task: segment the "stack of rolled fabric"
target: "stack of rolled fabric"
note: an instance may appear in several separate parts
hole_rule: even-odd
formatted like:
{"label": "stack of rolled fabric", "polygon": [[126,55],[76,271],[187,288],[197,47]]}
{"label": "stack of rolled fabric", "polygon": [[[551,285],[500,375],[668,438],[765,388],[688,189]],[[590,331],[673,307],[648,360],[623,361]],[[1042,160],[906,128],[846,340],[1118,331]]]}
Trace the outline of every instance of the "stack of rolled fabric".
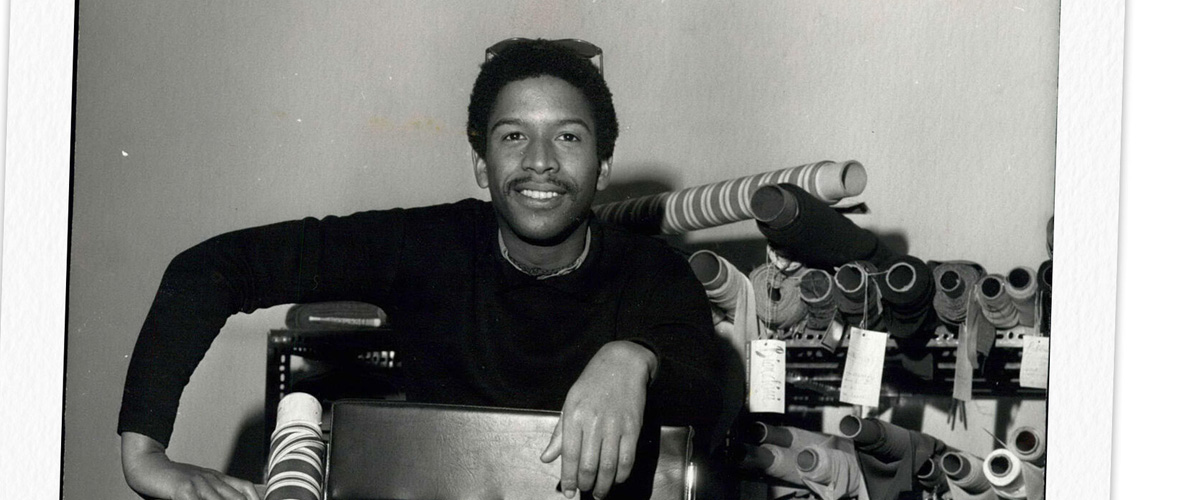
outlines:
{"label": "stack of rolled fabric", "polygon": [[750,194],[763,185],[787,183],[803,186],[824,204],[833,204],[845,198],[860,195],[866,186],[866,170],[856,161],[837,162],[823,161],[802,166],[778,170],[675,191],[640,197],[596,206],[594,210],[599,219],[638,231],[648,233],[676,234],[752,219]]}
{"label": "stack of rolled fabric", "polygon": [[853,261],[839,267],[834,275],[835,291],[835,299],[838,309],[847,324],[878,331],[882,330],[886,325],[886,319],[883,313],[880,295],[880,287],[875,278],[878,269],[869,261]]}
{"label": "stack of rolled fabric", "polygon": [[936,263],[933,267],[933,276],[936,289],[933,305],[935,311],[944,324],[955,326],[960,325],[965,321],[967,314],[967,307],[973,290],[976,284],[987,272],[978,264],[970,261],[959,260]]}
{"label": "stack of rolled fabric", "polygon": [[981,311],[984,318],[997,329],[1009,329],[1018,325],[1020,318],[1017,308],[1012,299],[1005,291],[1005,277],[998,274],[989,274],[983,278],[976,284],[975,297],[981,307]]}
{"label": "stack of rolled fabric", "polygon": [[1052,260],[1045,260],[1039,267],[1037,274],[1037,279],[1039,291],[1039,304],[1041,311],[1041,316],[1040,328],[1043,335],[1050,335],[1051,313],[1051,301]]}
{"label": "stack of rolled fabric", "polygon": [[741,462],[742,468],[759,470],[768,476],[805,488],[822,500],[835,500],[858,497],[866,492],[861,471],[855,457],[853,445],[841,438],[787,426],[774,426],[756,421],[745,436],[751,444],[744,448],[745,453]]}
{"label": "stack of rolled fabric", "polygon": [[946,476],[940,465],[940,456],[935,455],[924,462],[918,469],[916,475],[916,479],[918,484],[923,491],[934,498],[941,498],[948,489],[948,485]]}
{"label": "stack of rolled fabric", "polygon": [[1013,269],[1007,274],[1004,284],[1005,293],[1011,300],[1017,311],[1019,325],[1031,327],[1035,326],[1035,309],[1037,288],[1036,275],[1034,270],[1028,267],[1022,266]]}
{"label": "stack of rolled fabric", "polygon": [[997,500],[997,495],[983,471],[983,462],[977,457],[961,452],[946,452],[941,459],[941,465],[948,479],[948,486],[953,500]]}
{"label": "stack of rolled fabric", "polygon": [[789,259],[801,262],[806,266],[830,270],[852,261],[867,261],[878,266],[890,259],[894,254],[875,234],[858,226],[847,218],[799,187],[790,184],[765,185],[754,192],[750,205],[760,231],[775,250]]}
{"label": "stack of rolled fabric", "polygon": [[320,403],[311,395],[304,393],[292,393],[282,398],[278,406],[278,418],[276,428],[272,434],[268,462],[265,500],[319,500],[323,494],[326,446],[319,426],[322,410]]}
{"label": "stack of rolled fabric", "polygon": [[758,319],[767,326],[777,331],[787,331],[801,323],[807,315],[807,306],[801,298],[800,277],[786,274],[771,263],[765,263],[752,270],[749,276],[755,298]]}
{"label": "stack of rolled fabric", "polygon": [[1044,471],[1040,468],[1021,460],[1010,450],[1001,448],[995,450],[986,457],[983,468],[984,474],[999,498],[1014,500],[1044,500]]}
{"label": "stack of rolled fabric", "polygon": [[837,449],[818,446],[809,446],[800,450],[796,457],[802,483],[821,500],[838,500],[850,498],[861,498],[867,493],[860,469],[854,454]]}
{"label": "stack of rolled fabric", "polygon": [[905,493],[914,490],[914,479],[925,462],[946,449],[945,444],[936,438],[875,419],[862,419],[848,415],[838,424],[841,433],[853,440],[869,495],[872,500],[895,500]]}

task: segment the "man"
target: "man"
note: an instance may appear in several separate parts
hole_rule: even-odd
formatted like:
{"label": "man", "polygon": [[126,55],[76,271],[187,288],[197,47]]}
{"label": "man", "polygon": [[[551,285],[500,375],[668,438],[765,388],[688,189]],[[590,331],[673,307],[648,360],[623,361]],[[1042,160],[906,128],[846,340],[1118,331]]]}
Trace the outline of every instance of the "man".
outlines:
{"label": "man", "polygon": [[475,200],[415,209],[396,209],[282,223],[220,235],[180,254],[168,266],[131,358],[119,424],[125,477],[132,488],[143,495],[166,498],[258,499],[254,485],[218,472],[169,460],[165,454],[183,386],[229,315],[283,303],[353,300],[377,304],[416,338],[402,364],[413,383],[406,395],[416,401],[557,410],[563,412],[541,460],[561,460],[561,487],[568,498],[581,489],[601,498],[631,472],[636,441],[649,414],[664,422],[712,428],[721,403],[717,348],[705,295],[684,260],[659,241],[600,224],[590,214],[594,194],[608,185],[618,126],[609,91],[599,71],[568,42],[516,41],[491,50],[472,91],[468,124],[477,183],[491,192],[491,204]]}

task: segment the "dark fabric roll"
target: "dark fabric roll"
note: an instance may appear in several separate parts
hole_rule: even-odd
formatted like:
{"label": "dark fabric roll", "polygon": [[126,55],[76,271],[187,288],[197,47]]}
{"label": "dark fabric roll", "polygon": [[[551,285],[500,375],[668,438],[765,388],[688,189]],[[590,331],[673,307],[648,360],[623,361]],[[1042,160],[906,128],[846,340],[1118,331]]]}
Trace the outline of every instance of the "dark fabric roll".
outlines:
{"label": "dark fabric roll", "polygon": [[1051,316],[1051,307],[1052,301],[1051,297],[1052,265],[1052,260],[1045,260],[1039,267],[1037,274],[1037,278],[1039,290],[1039,300],[1041,311],[1041,315],[1040,328],[1043,334],[1048,336],[1050,334]]}
{"label": "dark fabric roll", "polygon": [[847,325],[856,326],[878,331],[886,327],[886,318],[883,313],[879,292],[880,287],[874,275],[878,272],[875,265],[867,261],[853,261],[840,267],[835,274],[833,279],[835,286],[835,302]]}
{"label": "dark fabric roll", "polygon": [[823,330],[827,328],[834,317],[837,310],[835,299],[836,294],[831,275],[825,270],[810,268],[805,268],[799,273],[800,283],[800,297],[807,305],[808,316],[806,326],[810,330]]}
{"label": "dark fabric roll", "polygon": [[980,265],[971,261],[958,260],[937,263],[931,262],[936,290],[933,305],[935,311],[941,320],[948,325],[961,325],[967,316],[967,305],[970,298],[970,292],[981,278],[987,274],[985,269]]}
{"label": "dark fabric roll", "polygon": [[841,432],[853,440],[869,495],[872,500],[896,500],[902,494],[914,490],[914,479],[922,465],[932,457],[945,451],[945,444],[936,438],[875,419],[862,419],[852,416],[845,416],[839,425]]}
{"label": "dark fabric roll", "polygon": [[299,304],[295,304],[288,309],[285,320],[286,327],[296,329],[350,329],[375,328],[387,326],[387,316],[382,309],[374,305],[366,303],[349,301],[336,301]]}
{"label": "dark fabric roll", "polygon": [[886,273],[881,281],[880,291],[888,317],[888,330],[892,337],[899,339],[910,338],[916,331],[932,329],[935,325],[933,321],[935,317],[931,312],[935,290],[933,284],[933,273],[929,266],[919,258],[904,255],[895,257],[885,264]]}
{"label": "dark fabric roll", "polygon": [[[789,221],[776,218],[770,225],[759,220],[757,227],[775,249],[786,257],[803,263],[807,266],[831,270],[836,267],[855,260],[869,261],[878,266],[890,259],[894,254],[875,234],[858,226],[848,218],[797,186],[789,184],[777,184],[778,188],[795,199],[798,209],[795,218]],[[772,186],[763,186],[759,191],[775,188]]]}

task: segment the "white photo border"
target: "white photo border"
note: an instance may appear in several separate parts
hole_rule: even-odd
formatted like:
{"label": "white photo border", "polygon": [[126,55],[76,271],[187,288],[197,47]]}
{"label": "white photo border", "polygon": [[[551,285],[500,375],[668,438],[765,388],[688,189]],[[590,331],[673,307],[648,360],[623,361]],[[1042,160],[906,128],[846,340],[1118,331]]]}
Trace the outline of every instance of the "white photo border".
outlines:
{"label": "white photo border", "polygon": [[[8,498],[57,498],[60,493],[68,225],[76,4],[69,0],[15,1],[9,7],[7,134],[5,166],[0,311],[0,401],[10,402],[0,440],[0,483]],[[1062,0],[1055,208],[1056,274],[1049,412],[1048,498],[1109,498],[1111,441],[1097,441],[1096,436],[1111,437],[1112,421],[1114,332],[1124,24],[1124,1]]]}

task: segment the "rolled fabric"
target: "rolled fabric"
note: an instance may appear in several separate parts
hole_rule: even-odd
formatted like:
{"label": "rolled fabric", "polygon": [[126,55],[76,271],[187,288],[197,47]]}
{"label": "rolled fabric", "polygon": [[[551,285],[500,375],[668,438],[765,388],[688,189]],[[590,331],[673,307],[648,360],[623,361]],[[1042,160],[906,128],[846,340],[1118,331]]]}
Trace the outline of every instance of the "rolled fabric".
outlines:
{"label": "rolled fabric", "polygon": [[1044,470],[1020,460],[1012,451],[1003,448],[994,450],[985,459],[983,468],[985,476],[995,491],[997,496],[1004,499],[1017,500],[1042,500],[1044,496]]}
{"label": "rolled fabric", "polygon": [[875,419],[862,419],[848,414],[839,423],[839,431],[854,442],[863,475],[870,498],[887,500],[896,498],[906,492],[914,490],[914,479],[918,470],[925,461],[945,450],[945,444],[930,436]]}
{"label": "rolled fabric", "polygon": [[941,465],[948,479],[948,484],[952,497],[956,500],[997,500],[995,492],[983,471],[983,462],[978,457],[960,452],[946,452],[941,459]]}
{"label": "rolled fabric", "polygon": [[879,265],[891,258],[895,253],[877,238],[874,233],[859,226],[799,187],[790,184],[765,185],[754,192],[752,203],[758,228],[775,250],[790,259],[800,261],[807,266],[829,270],[852,261],[861,260]]}
{"label": "rolled fabric", "polygon": [[821,500],[839,500],[845,498],[857,498],[867,494],[861,470],[854,456],[841,450],[817,446],[809,446],[800,450],[797,456],[797,463],[801,476],[802,483]]}
{"label": "rolled fabric", "polygon": [[843,162],[825,161],[748,176],[671,192],[639,197],[595,206],[594,212],[602,220],[643,232],[660,232],[664,234],[677,234],[688,231],[709,228],[753,218],[751,207],[751,193],[763,185],[787,183],[802,186],[823,203],[833,204],[844,198],[860,195],[866,186],[866,170],[860,163],[851,160]]}
{"label": "rolled fabric", "polygon": [[817,445],[828,441],[831,436],[789,426],[775,426],[760,422],[754,422],[746,434],[749,441],[755,444],[769,444],[782,447],[798,449],[808,446]]}
{"label": "rolled fabric", "polygon": [[989,274],[979,281],[976,286],[974,295],[981,307],[981,311],[985,319],[998,329],[1008,329],[1019,325],[1019,314],[1015,305],[1005,291],[1005,277],[998,274]]}
{"label": "rolled fabric", "polygon": [[1018,325],[1035,327],[1035,303],[1037,289],[1036,274],[1034,270],[1028,267],[1022,266],[1013,269],[1005,276],[1004,291],[1010,298],[1018,313]]}
{"label": "rolled fabric", "polygon": [[945,474],[940,465],[939,458],[935,456],[928,459],[918,468],[916,475],[917,482],[925,492],[940,495],[945,492],[948,488],[947,480]]}
{"label": "rolled fabric", "polygon": [[967,306],[971,291],[982,276],[986,273],[980,265],[973,262],[960,260],[943,262],[933,266],[933,277],[936,288],[933,305],[935,311],[940,319],[948,325],[961,325],[966,318]]}
{"label": "rolled fabric", "polygon": [[388,322],[386,313],[380,308],[372,304],[350,301],[335,301],[298,304],[293,305],[286,311],[285,324],[288,328],[299,329],[346,329],[377,328],[387,326]]}
{"label": "rolled fabric", "polygon": [[1016,427],[1009,435],[1008,441],[1008,448],[1021,460],[1037,466],[1043,466],[1045,462],[1046,445],[1045,434],[1043,430],[1027,426]]}
{"label": "rolled fabric", "polygon": [[771,263],[764,263],[751,271],[749,278],[755,297],[758,319],[769,327],[778,330],[790,329],[804,319],[807,313],[807,306],[800,298],[800,276],[788,276]]}
{"label": "rolled fabric", "polygon": [[319,425],[321,418],[321,405],[312,395],[297,392],[286,395],[279,403],[277,425],[272,435],[267,467],[266,500],[320,500],[323,490],[325,453],[326,449]]}
{"label": "rolled fabric", "polygon": [[833,277],[836,290],[835,299],[838,308],[849,325],[859,326],[878,331],[885,323],[879,291],[880,287],[873,275],[877,273],[876,267],[868,261],[853,261],[838,268]]}
{"label": "rolled fabric", "polygon": [[689,257],[689,263],[714,307],[722,311],[732,324],[724,328],[716,328],[717,333],[728,340],[740,357],[744,360],[747,342],[759,338],[755,299],[749,279],[725,259],[708,250],[700,250]]}
{"label": "rolled fabric", "polygon": [[827,271],[813,268],[804,268],[798,275],[800,282],[800,298],[806,303],[808,315],[806,327],[811,330],[824,330],[834,318],[837,308],[835,301],[833,278]]}
{"label": "rolled fabric", "polygon": [[1051,284],[1052,286],[1052,260],[1046,260],[1039,266],[1037,277],[1039,292],[1039,300],[1041,311],[1041,322],[1040,327],[1043,334],[1050,335],[1052,296]]}
{"label": "rolled fabric", "polygon": [[761,470],[765,475],[797,485],[802,485],[802,480],[800,472],[796,465],[796,456],[799,450],[798,448],[791,448],[767,444],[747,447],[746,457],[742,462],[742,467],[745,468]]}
{"label": "rolled fabric", "polygon": [[888,333],[898,339],[908,338],[916,331],[933,328],[931,311],[935,292],[933,284],[933,273],[927,264],[920,259],[910,256],[897,256],[884,265],[886,271],[881,283],[880,291],[888,318]]}

